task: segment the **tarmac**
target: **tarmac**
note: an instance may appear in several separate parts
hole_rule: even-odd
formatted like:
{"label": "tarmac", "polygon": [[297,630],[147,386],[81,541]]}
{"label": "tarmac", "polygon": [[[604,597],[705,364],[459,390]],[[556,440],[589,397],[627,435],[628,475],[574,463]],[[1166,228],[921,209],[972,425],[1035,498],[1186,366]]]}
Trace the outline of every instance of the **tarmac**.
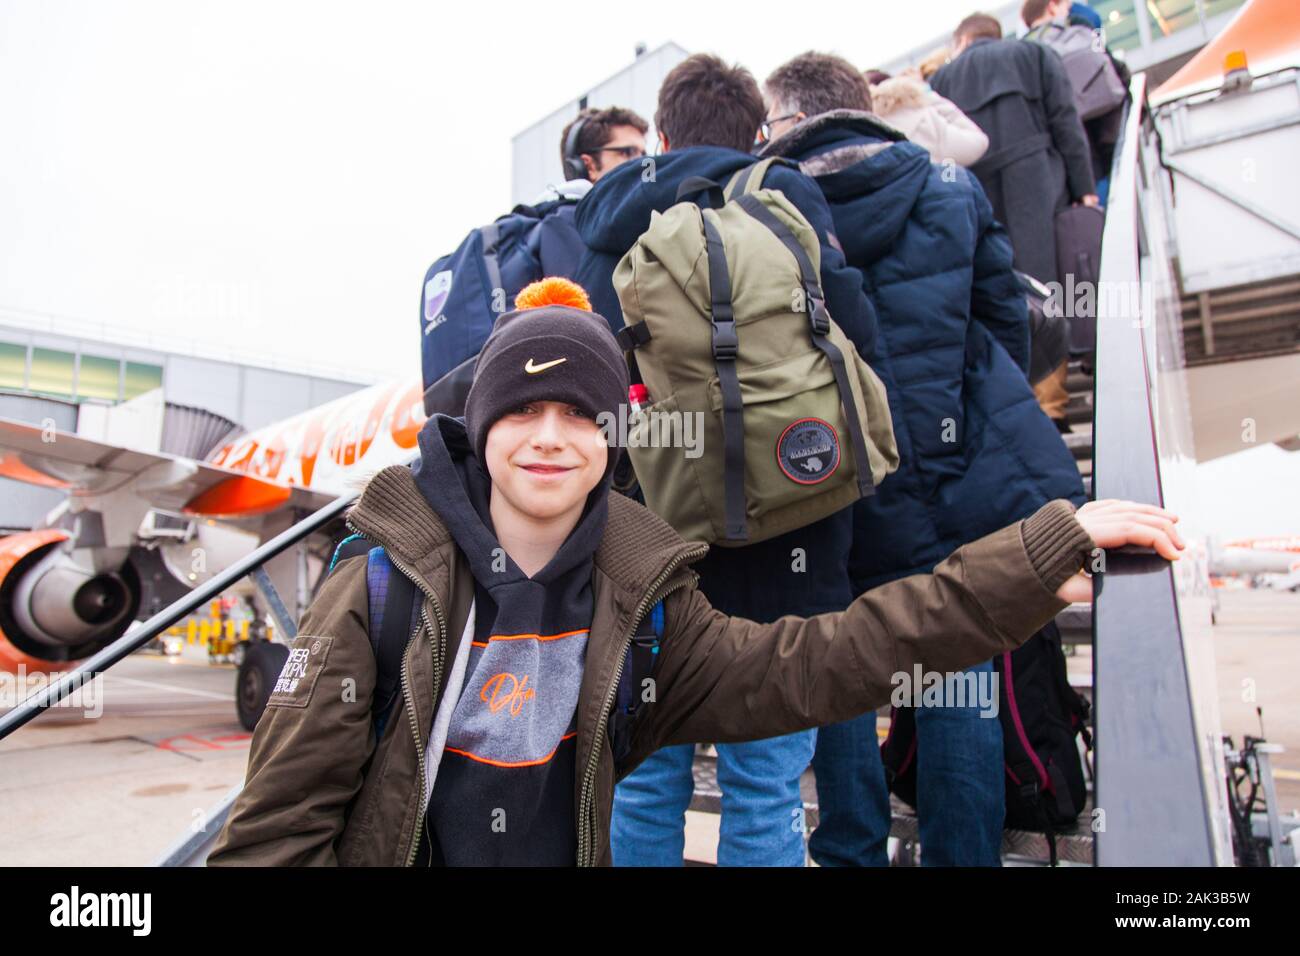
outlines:
{"label": "tarmac", "polygon": [[[83,708],[53,708],[0,743],[0,865],[133,866],[151,864],[184,833],[204,826],[210,808],[243,779],[251,735],[242,730],[234,713],[234,666],[139,652],[101,677],[102,696],[82,700]],[[1300,696],[1295,692],[1300,660],[1300,594],[1268,591],[1222,591],[1215,636],[1217,681],[1223,730],[1240,744],[1243,734],[1260,734],[1255,707],[1261,707],[1268,740],[1287,748],[1274,762],[1282,812],[1300,810]],[[688,812],[687,861],[708,863],[716,859],[717,814]],[[1080,647],[1070,659],[1071,674],[1086,675],[1090,668],[1090,648]]]}

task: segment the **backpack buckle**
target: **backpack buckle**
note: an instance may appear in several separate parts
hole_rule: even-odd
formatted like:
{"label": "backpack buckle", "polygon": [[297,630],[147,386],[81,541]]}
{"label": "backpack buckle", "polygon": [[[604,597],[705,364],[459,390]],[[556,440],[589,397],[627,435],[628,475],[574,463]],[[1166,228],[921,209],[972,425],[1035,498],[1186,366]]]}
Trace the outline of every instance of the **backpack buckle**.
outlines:
{"label": "backpack buckle", "polygon": [[712,349],[714,360],[734,361],[738,353],[738,339],[736,334],[734,321],[713,321],[712,326]]}
{"label": "backpack buckle", "polygon": [[814,333],[821,336],[827,335],[830,330],[830,317],[823,298],[809,291],[808,296],[812,304],[812,308],[810,316],[810,324]]}

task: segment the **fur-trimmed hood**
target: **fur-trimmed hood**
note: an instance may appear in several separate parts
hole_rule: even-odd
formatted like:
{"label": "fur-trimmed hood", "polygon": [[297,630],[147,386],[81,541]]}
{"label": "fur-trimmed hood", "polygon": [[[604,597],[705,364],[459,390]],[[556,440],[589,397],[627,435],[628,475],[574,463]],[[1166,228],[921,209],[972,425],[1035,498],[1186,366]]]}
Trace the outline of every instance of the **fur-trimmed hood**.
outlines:
{"label": "fur-trimmed hood", "polygon": [[874,114],[862,111],[836,110],[808,118],[764,148],[762,155],[784,156],[799,163],[801,171],[815,179],[833,210],[848,202],[862,214],[852,229],[837,229],[847,260],[856,266],[875,261],[888,252],[905,226],[913,205],[923,189],[930,170],[929,154]]}
{"label": "fur-trimmed hood", "polygon": [[[884,140],[878,148],[883,149],[894,142],[907,140],[906,135],[872,112],[846,109],[836,109],[807,118],[779,137],[766,143],[758,155],[763,158],[771,156],[797,157],[806,151],[830,128],[861,134],[871,139]],[[814,177],[818,174],[805,169],[805,173]]]}
{"label": "fur-trimmed hood", "polygon": [[887,117],[899,110],[909,108],[918,109],[926,107],[929,91],[925,84],[910,76],[900,75],[888,79],[870,89],[873,111],[881,117]]}

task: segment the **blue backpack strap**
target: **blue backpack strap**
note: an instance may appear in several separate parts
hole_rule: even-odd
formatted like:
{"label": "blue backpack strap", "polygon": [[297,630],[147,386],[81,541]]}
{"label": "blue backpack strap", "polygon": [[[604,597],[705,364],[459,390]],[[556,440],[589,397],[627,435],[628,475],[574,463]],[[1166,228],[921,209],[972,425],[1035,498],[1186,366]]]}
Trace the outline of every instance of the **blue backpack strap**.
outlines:
{"label": "blue backpack strap", "polygon": [[336,548],[330,562],[326,575],[331,574],[338,563],[342,560],[368,552],[370,546],[362,534],[354,533],[342,539]]}
{"label": "blue backpack strap", "polygon": [[661,640],[664,630],[664,602],[658,601],[640,622],[629,645],[609,721],[609,737],[616,762],[623,759],[630,748],[632,724],[643,703],[642,696],[645,686],[645,681],[652,678],[658,665]]}
{"label": "blue backpack strap", "polygon": [[369,635],[376,662],[376,681],[372,704],[377,739],[382,737],[384,726],[400,688],[400,672],[402,657],[419,613],[420,603],[416,598],[416,587],[406,575],[396,570],[382,547],[377,545],[369,550],[367,558],[367,587],[369,602]]}

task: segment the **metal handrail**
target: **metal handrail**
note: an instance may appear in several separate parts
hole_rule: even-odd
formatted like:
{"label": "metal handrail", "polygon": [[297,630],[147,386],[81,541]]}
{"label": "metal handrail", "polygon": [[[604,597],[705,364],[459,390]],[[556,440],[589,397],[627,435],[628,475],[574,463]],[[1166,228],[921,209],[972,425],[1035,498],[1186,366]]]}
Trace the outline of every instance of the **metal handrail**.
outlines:
{"label": "metal handrail", "polygon": [[257,571],[267,562],[340,516],[357,498],[352,494],[338,498],[287,529],[150,618],[142,625],[126,634],[26,698],[12,710],[0,716],[0,741],[83,685],[148,643],[168,628],[246,576]]}
{"label": "metal handrail", "polygon": [[[1109,552],[1104,572],[1096,575],[1093,620],[1096,743],[1094,805],[1104,816],[1096,818],[1095,862],[1099,865],[1214,865],[1218,860],[1202,751],[1198,739],[1185,638],[1174,572],[1169,563],[1151,553]],[[1095,496],[1165,504],[1156,410],[1153,406],[1156,370],[1155,337],[1146,331],[1157,320],[1151,296],[1118,297],[1098,292],[1093,443]],[[1133,100],[1116,154],[1101,260],[1101,287],[1143,289],[1143,258],[1151,252],[1142,202],[1148,188],[1139,156],[1146,113],[1143,74],[1132,85]]]}

